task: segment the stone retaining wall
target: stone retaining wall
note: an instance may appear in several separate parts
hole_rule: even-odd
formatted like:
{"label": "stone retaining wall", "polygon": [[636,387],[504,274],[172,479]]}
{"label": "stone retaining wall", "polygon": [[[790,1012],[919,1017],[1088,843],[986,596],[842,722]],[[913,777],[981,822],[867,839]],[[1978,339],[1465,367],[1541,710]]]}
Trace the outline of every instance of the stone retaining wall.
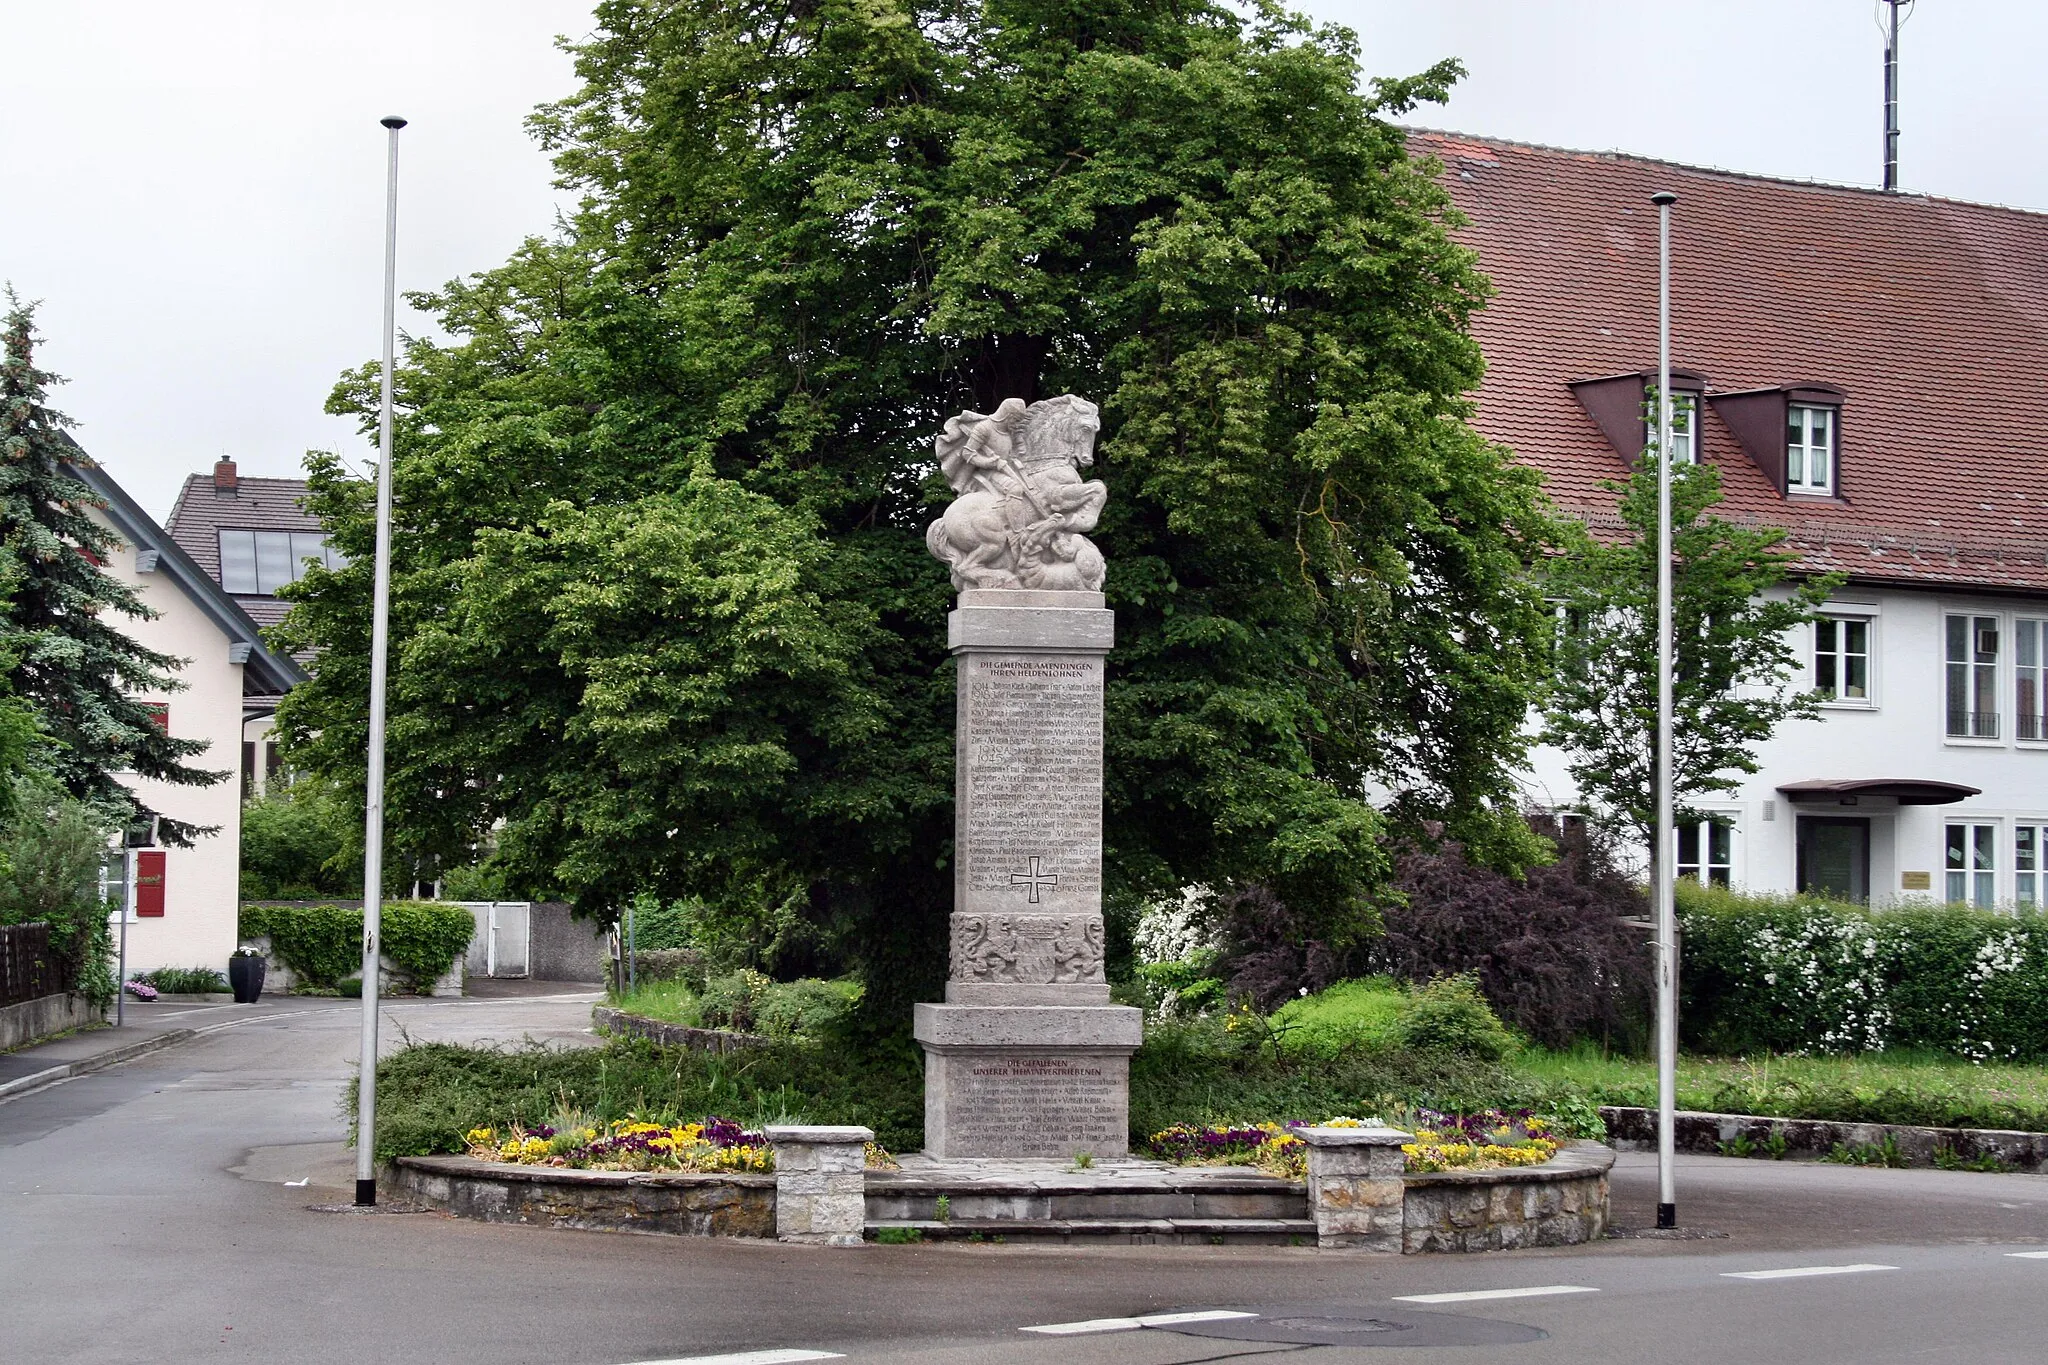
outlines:
{"label": "stone retaining wall", "polygon": [[766,1037],[730,1031],[690,1027],[647,1018],[604,1005],[595,1005],[592,1012],[594,1026],[602,1033],[646,1038],[659,1044],[715,1052],[726,1052],[767,1046],[772,1040]]}
{"label": "stone retaining wall", "polygon": [[[1764,1156],[1774,1136],[1782,1137],[1787,1157],[1811,1159],[1826,1155],[1837,1147],[1876,1147],[1890,1139],[1907,1166],[1934,1166],[1936,1151],[1946,1149],[1965,1162],[1989,1156],[2014,1169],[2030,1172],[2048,1171],[2048,1134],[2002,1130],[1957,1129],[1781,1118],[1678,1110],[1674,1117],[1674,1146],[1679,1150],[1712,1154],[1745,1140]],[[1658,1115],[1654,1109],[1604,1105],[1600,1111],[1613,1145],[1628,1151],[1655,1147]]]}
{"label": "stone retaining wall", "polygon": [[774,1237],[776,1177],[768,1174],[645,1173],[594,1171],[485,1162],[463,1156],[399,1157],[390,1171],[389,1186],[399,1197],[479,1220],[579,1229],[704,1236]]}
{"label": "stone retaining wall", "polygon": [[1480,1171],[1455,1171],[1407,1175],[1403,1214],[1403,1253],[1468,1252],[1579,1244],[1599,1240],[1606,1235],[1609,1212],[1609,1174],[1616,1152],[1601,1144],[1576,1141],[1541,1166]]}
{"label": "stone retaining wall", "polygon": [[56,1034],[101,1022],[104,1016],[102,1011],[77,994],[57,993],[23,1001],[0,1008],[0,1050],[6,1050]]}

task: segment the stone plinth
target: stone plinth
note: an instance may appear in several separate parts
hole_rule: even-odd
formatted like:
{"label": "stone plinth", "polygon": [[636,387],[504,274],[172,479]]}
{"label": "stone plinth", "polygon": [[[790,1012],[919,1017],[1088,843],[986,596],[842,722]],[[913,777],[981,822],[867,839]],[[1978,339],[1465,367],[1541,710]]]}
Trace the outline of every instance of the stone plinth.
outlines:
{"label": "stone plinth", "polygon": [[1128,1057],[1141,1039],[1139,1011],[1108,1004],[1101,902],[1101,818],[1104,656],[1113,643],[1113,617],[1099,592],[1004,589],[964,590],[949,620],[949,642],[957,661],[956,869],[946,1002],[918,1005],[915,1033],[926,1052],[926,1150],[937,1157],[1119,1157],[1128,1149]]}
{"label": "stone plinth", "polygon": [[768,1126],[763,1134],[775,1150],[775,1232],[778,1240],[841,1246],[861,1245],[865,1219],[865,1148],[875,1135],[864,1126]]}
{"label": "stone plinth", "polygon": [[1308,1147],[1308,1188],[1310,1208],[1320,1247],[1350,1247],[1397,1254],[1403,1250],[1405,1184],[1402,1145],[1413,1140],[1411,1134],[1387,1127],[1304,1127],[1293,1131]]}

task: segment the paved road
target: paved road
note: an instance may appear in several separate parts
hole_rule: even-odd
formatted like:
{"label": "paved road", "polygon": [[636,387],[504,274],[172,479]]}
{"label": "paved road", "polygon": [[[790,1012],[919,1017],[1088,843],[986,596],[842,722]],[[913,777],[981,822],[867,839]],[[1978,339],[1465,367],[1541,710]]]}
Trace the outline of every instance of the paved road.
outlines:
{"label": "paved road", "polygon": [[[2048,1249],[2048,1177],[1890,1171],[1693,1158],[1683,1162],[1682,1213],[1727,1238],[1684,1242],[1611,1241],[1593,1248],[1474,1257],[1383,1258],[1285,1248],[1127,1248],[1074,1251],[985,1246],[871,1247],[856,1251],[494,1227],[428,1215],[316,1213],[308,1205],[346,1201],[349,1175],[338,1097],[356,1044],[354,1004],[286,1001],[181,1046],[0,1104],[0,1362],[348,1361],[581,1362],[606,1365],[780,1349],[836,1352],[855,1362],[1165,1365],[1279,1353],[1317,1362],[1740,1362],[2048,1361],[2048,1259],[2014,1254]],[[1021,1328],[1184,1310],[1228,1309],[1314,1326],[1338,1314],[1391,1325],[1366,1339],[1408,1342],[1507,1322],[1548,1334],[1539,1340],[1484,1346],[1311,1346],[1195,1335],[1231,1324],[1045,1336]],[[588,996],[390,1004],[389,1037],[586,1042]],[[1647,1223],[1655,1194],[1648,1160],[1627,1155],[1617,1172],[1618,1222]],[[1586,1291],[1417,1305],[1399,1296],[1562,1287]],[[1733,1274],[1851,1266],[1892,1267],[1762,1279]],[[193,1016],[200,1025],[237,1019],[232,1007]]]}

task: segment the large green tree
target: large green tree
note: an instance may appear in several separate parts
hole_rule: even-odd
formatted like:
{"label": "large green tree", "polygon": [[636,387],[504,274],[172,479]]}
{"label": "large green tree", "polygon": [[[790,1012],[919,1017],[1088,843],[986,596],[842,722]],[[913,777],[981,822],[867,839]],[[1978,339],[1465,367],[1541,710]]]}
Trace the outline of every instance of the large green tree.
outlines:
{"label": "large green tree", "polygon": [[[947,497],[929,442],[950,413],[1071,390],[1102,403],[1110,505],[1100,530],[1119,633],[1107,684],[1106,864],[1113,907],[1192,883],[1269,886],[1320,939],[1340,944],[1368,931],[1389,828],[1440,825],[1493,858],[1527,851],[1509,798],[1546,618],[1524,570],[1551,534],[1536,482],[1465,421],[1482,362],[1466,323],[1487,292],[1441,191],[1384,117],[1446,93],[1455,65],[1362,89],[1354,37],[1257,4],[920,0],[608,2],[576,55],[582,88],[533,120],[583,206],[558,238],[531,241],[503,267],[417,299],[458,343],[409,346],[399,392],[390,809],[394,839],[417,859],[456,858],[487,836],[514,884],[612,908],[636,890],[783,905],[790,895],[864,962],[876,1002],[934,985],[950,898],[952,679],[943,644],[950,592],[920,533]],[[294,763],[361,784],[371,530],[367,486],[322,461],[313,494],[352,566],[301,583],[284,642],[322,651],[319,674],[280,710]],[[370,418],[377,376],[369,367],[345,379],[334,406]]]}
{"label": "large green tree", "polygon": [[[1702,798],[1739,789],[1743,777],[1760,770],[1755,750],[1786,719],[1818,716],[1818,697],[1790,686],[1799,662],[1795,633],[1843,580],[1837,575],[1795,576],[1799,557],[1784,548],[1784,529],[1733,524],[1712,511],[1722,500],[1719,472],[1709,463],[1675,463],[1672,471],[1673,581],[1673,791],[1677,824],[1697,824],[1708,817],[1695,804]],[[1579,795],[1595,815],[1650,847],[1654,844],[1657,627],[1658,474],[1654,448],[1638,461],[1629,480],[1604,484],[1618,499],[1619,530],[1578,536],[1575,549],[1549,564],[1546,585],[1562,611],[1556,683],[1549,697],[1544,740],[1563,749]]]}
{"label": "large green tree", "polygon": [[[71,796],[105,811],[157,815],[135,796],[119,775],[128,774],[179,785],[209,785],[230,775],[196,768],[186,761],[206,751],[207,742],[170,737],[137,696],[182,690],[177,671],[185,661],[144,646],[122,628],[122,617],[141,621],[158,615],[132,589],[101,567],[120,539],[89,513],[104,503],[72,470],[92,461],[68,436],[69,420],[46,405],[53,376],[34,365],[34,311],[9,289],[0,367],[0,551],[12,560],[0,583],[7,590],[5,620],[0,622],[0,660],[7,664],[9,690],[32,709],[39,731],[49,741],[36,756]],[[206,830],[170,817],[159,818],[160,838],[181,847]]]}

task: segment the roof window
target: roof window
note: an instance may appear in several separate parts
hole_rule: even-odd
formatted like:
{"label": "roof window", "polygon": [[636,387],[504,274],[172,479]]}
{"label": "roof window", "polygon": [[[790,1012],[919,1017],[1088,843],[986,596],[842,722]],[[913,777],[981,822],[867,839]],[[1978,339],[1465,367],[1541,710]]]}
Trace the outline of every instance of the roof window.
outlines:
{"label": "roof window", "polygon": [[309,562],[331,569],[341,569],[347,561],[329,546],[318,532],[219,530],[220,582],[228,594],[267,595],[303,577]]}
{"label": "roof window", "polygon": [[1788,403],[1786,438],[1786,487],[1788,492],[1829,494],[1834,490],[1832,481],[1834,446],[1833,438],[1835,409],[1827,406]]}
{"label": "roof window", "polygon": [[1837,386],[1811,381],[1798,382],[1766,388],[1707,394],[1709,403],[1751,460],[1783,495],[1840,497],[1843,491],[1841,448],[1841,412],[1847,395]]}

